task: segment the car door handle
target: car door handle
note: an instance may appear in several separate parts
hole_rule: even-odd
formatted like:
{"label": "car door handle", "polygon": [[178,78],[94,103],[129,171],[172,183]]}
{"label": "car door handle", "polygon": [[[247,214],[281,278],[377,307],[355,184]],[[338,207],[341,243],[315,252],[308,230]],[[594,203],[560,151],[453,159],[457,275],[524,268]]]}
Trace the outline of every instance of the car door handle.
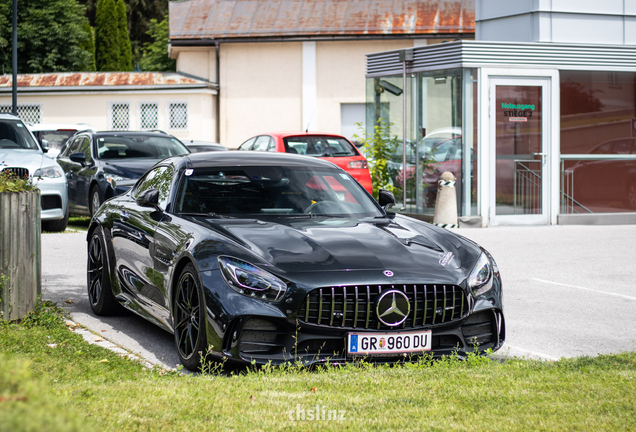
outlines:
{"label": "car door handle", "polygon": [[128,221],[128,220],[130,216],[128,211],[123,211],[120,216],[120,219],[123,221]]}

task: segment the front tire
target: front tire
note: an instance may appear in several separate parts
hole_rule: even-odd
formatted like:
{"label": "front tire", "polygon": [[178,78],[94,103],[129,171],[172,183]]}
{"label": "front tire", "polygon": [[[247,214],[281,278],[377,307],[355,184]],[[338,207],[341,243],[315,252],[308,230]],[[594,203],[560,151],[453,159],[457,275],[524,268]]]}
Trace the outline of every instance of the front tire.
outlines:
{"label": "front tire", "polygon": [[66,230],[68,224],[69,216],[69,208],[67,204],[65,215],[63,219],[55,220],[42,221],[42,231],[55,232],[61,232]]}
{"label": "front tire", "polygon": [[205,310],[202,287],[196,269],[192,264],[188,264],[182,271],[177,284],[173,310],[175,344],[182,364],[189,370],[194,371],[198,370],[202,359],[205,355],[206,347]]}
{"label": "front tire", "polygon": [[102,228],[98,227],[93,232],[90,239],[88,249],[87,272],[87,287],[89,303],[94,313],[101,316],[116,315],[120,313],[122,309],[112,293],[110,280],[110,276]]}
{"label": "front tire", "polygon": [[102,204],[103,200],[102,194],[98,186],[96,184],[91,190],[90,196],[89,205],[90,216],[93,217],[96,212]]}

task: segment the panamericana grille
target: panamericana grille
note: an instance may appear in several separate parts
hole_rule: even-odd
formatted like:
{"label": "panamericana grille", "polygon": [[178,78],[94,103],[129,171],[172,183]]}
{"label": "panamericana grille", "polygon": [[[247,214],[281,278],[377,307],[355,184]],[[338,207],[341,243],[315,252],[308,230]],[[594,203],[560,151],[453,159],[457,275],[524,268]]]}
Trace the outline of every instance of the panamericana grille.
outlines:
{"label": "panamericana grille", "polygon": [[[448,284],[396,284],[394,285],[365,285],[328,287],[313,289],[306,297],[298,310],[298,319],[304,323],[344,328],[391,330],[397,328],[415,328],[435,325],[455,321],[465,317],[469,310],[468,301],[461,287]],[[376,300],[381,293],[390,290],[396,290],[404,292],[409,299],[410,307],[410,312],[405,322],[397,327],[386,326],[378,320],[376,310]]]}
{"label": "panamericana grille", "polygon": [[42,195],[41,198],[41,210],[48,210],[52,209],[61,208],[62,206],[62,201],[60,196],[58,195]]}
{"label": "panamericana grille", "polygon": [[26,168],[10,167],[8,167],[3,170],[5,171],[9,171],[13,173],[18,177],[22,178],[27,177],[29,177],[29,170]]}

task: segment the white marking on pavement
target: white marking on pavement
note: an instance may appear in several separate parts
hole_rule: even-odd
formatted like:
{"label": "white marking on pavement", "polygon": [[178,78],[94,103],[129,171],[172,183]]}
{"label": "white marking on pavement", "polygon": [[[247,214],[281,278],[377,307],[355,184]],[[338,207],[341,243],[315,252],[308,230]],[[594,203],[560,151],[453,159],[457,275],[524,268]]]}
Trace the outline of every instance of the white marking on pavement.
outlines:
{"label": "white marking on pavement", "polygon": [[585,290],[608,295],[636,301],[636,297],[629,296],[615,293],[598,290],[583,287],[567,284],[550,281],[536,278],[531,278],[533,280],[549,284],[557,285],[567,287]]}
{"label": "white marking on pavement", "polygon": [[[546,354],[533,351],[510,345],[507,343],[505,343],[503,349],[508,348],[514,351],[524,354],[539,358],[544,360],[553,361],[559,361],[561,358]],[[516,357],[515,353],[512,353],[513,356]]]}

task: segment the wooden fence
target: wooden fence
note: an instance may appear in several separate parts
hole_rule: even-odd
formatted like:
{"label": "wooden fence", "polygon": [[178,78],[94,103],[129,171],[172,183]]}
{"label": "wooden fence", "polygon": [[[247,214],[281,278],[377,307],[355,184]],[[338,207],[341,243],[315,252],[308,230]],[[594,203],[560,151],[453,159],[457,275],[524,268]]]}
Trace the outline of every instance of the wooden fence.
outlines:
{"label": "wooden fence", "polygon": [[41,291],[41,246],[40,195],[38,191],[15,193],[0,193],[0,320],[10,321],[24,318],[28,312],[32,310]]}

